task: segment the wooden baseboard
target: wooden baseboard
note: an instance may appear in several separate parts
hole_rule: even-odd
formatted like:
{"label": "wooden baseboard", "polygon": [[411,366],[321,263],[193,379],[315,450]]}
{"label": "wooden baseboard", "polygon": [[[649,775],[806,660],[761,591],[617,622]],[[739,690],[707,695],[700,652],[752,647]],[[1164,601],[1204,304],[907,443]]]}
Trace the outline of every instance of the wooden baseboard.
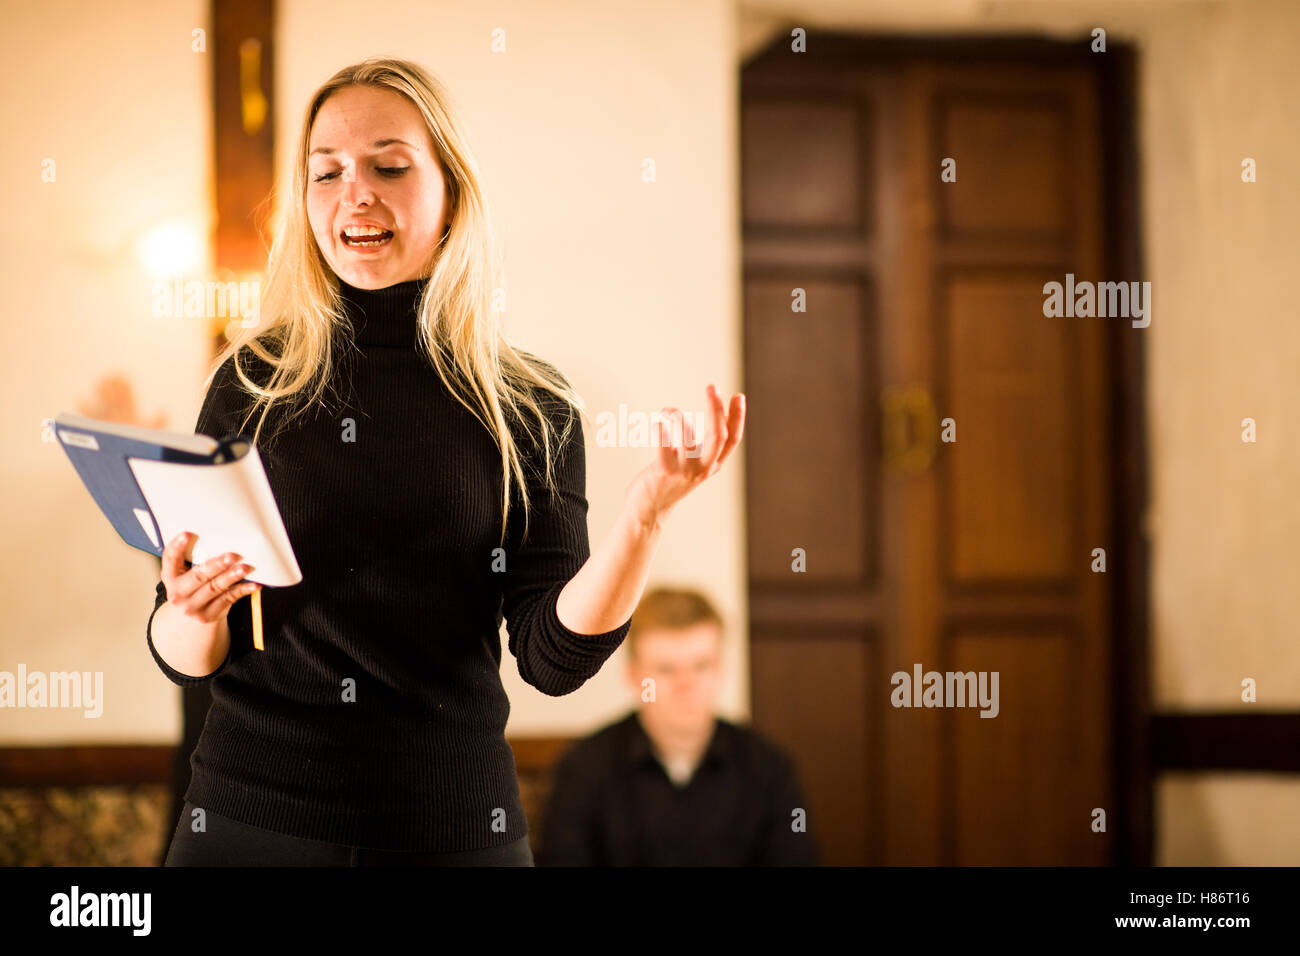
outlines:
{"label": "wooden baseboard", "polygon": [[8,787],[38,787],[61,786],[167,784],[171,782],[176,748],[170,746],[126,745],[121,746],[17,747],[0,748],[0,785]]}
{"label": "wooden baseboard", "polygon": [[[1194,714],[1168,713],[1153,716],[1150,727],[1151,771],[1243,771],[1300,773],[1300,713],[1269,712],[1252,714],[1224,713]],[[133,785],[171,782],[177,747],[154,745],[64,746],[60,747],[0,747],[0,786],[24,787],[95,785]],[[509,739],[520,774],[547,772],[574,741],[571,737],[541,736]]]}
{"label": "wooden baseboard", "polygon": [[[0,747],[0,786],[21,788],[59,786],[167,784],[172,783],[177,747],[161,745],[88,745],[59,747]],[[546,772],[573,742],[573,737],[520,737],[509,740],[514,752],[517,769],[520,774]]]}

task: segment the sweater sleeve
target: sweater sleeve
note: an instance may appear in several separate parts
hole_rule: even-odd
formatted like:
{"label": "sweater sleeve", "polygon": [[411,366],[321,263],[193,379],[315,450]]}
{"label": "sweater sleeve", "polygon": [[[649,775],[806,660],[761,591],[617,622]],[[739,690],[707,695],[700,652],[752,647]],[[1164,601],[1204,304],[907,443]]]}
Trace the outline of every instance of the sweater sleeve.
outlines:
{"label": "sweater sleeve", "polygon": [[[238,385],[237,381],[231,382],[231,364],[229,359],[217,372],[204,398],[194,431],[216,438],[226,437],[225,425],[229,424],[225,415],[227,404],[228,389]],[[229,660],[229,651],[221,666],[211,674],[197,677],[180,673],[166,663],[159,654],[154,644],[152,633],[152,622],[158,610],[167,600],[166,585],[160,580],[156,586],[154,606],[146,626],[146,638],[148,647],[158,667],[170,681],[180,686],[191,686],[209,681],[223,670]]]}
{"label": "sweater sleeve", "polygon": [[524,517],[521,504],[512,505],[508,530],[503,607],[509,639],[508,645],[523,680],[549,696],[563,696],[577,689],[598,671],[626,637],[632,619],[603,634],[583,635],[567,629],[560,620],[555,606],[560,592],[590,556],[585,489],[585,448],[581,420],[571,410],[559,410],[552,404],[550,413],[561,434],[567,416],[573,420],[570,435],[559,451],[554,465],[557,490],[553,496],[540,481],[531,484],[527,535],[521,540]]}
{"label": "sweater sleeve", "polygon": [[158,653],[153,642],[151,629],[152,621],[158,610],[167,599],[165,584],[160,581],[157,586],[157,591],[153,613],[151,613],[146,630],[147,641],[149,649],[156,663],[165,676],[171,681],[180,686],[190,686],[203,683],[210,680],[222,671],[229,660],[229,649],[226,658],[218,669],[211,674],[205,676],[197,677],[180,673],[168,665]]}

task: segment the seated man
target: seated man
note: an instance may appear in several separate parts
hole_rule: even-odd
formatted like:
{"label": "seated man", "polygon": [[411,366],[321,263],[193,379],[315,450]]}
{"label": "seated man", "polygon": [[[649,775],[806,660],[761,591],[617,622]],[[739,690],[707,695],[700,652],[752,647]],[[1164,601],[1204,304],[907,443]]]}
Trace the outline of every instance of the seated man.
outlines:
{"label": "seated man", "polygon": [[537,865],[636,866],[723,866],[818,865],[818,851],[806,824],[808,813],[791,760],[784,752],[752,730],[715,716],[715,703],[721,675],[722,620],[709,601],[698,592],[661,588],[647,592],[634,613],[626,642],[628,682],[640,696],[639,708],[577,743],[557,763],[552,793],[541,829]]}

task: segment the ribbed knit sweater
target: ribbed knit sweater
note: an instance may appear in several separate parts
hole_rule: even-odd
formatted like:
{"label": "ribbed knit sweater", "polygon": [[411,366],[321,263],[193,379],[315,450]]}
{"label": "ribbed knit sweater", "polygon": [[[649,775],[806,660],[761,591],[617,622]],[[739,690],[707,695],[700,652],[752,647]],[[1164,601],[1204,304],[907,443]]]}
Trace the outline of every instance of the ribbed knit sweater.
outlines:
{"label": "ribbed knit sweater", "polygon": [[[257,447],[304,578],[297,586],[262,589],[264,651],[252,648],[249,598],[240,598],[229,612],[231,652],[219,670],[202,678],[179,674],[160,658],[146,629],[150,651],[165,675],[180,686],[211,680],[212,705],[192,761],[187,800],[223,816],[290,836],[379,849],[436,852],[473,850],[512,842],[527,834],[512,752],[503,734],[510,706],[500,678],[502,619],[522,679],[550,696],[569,694],[593,676],[626,636],[631,621],[604,635],[582,635],[568,630],[557,617],[556,596],[589,557],[584,443],[579,419],[555,460],[558,495],[531,480],[528,534],[523,540],[523,507],[514,494],[504,552],[500,552],[502,477],[499,452],[488,430],[456,399],[417,347],[418,279],[371,292],[341,284],[357,347],[343,351],[324,397],[267,443],[278,416],[273,407]],[[217,438],[236,433],[251,402],[227,361],[213,377],[194,430]],[[518,433],[532,471],[542,474],[541,452]],[[546,415],[561,428],[570,413],[551,396]],[[158,582],[154,611],[167,599],[165,586]],[[256,417],[242,431],[251,437]]]}

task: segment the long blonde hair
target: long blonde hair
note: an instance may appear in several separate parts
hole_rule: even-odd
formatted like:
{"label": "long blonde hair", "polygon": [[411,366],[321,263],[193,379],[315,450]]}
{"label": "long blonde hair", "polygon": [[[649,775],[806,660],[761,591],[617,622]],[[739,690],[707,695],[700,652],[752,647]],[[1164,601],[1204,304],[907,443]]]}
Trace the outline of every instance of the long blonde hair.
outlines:
{"label": "long blonde hair", "polygon": [[[336,365],[334,329],[351,331],[336,277],[318,248],[308,220],[306,202],[309,140],[315,119],[327,97],[346,87],[370,86],[394,90],[413,102],[423,117],[448,183],[454,210],[451,224],[420,275],[432,274],[418,306],[420,350],[452,393],[488,429],[500,451],[503,479],[501,540],[504,545],[513,477],[524,511],[526,536],[529,494],[522,452],[510,426],[518,423],[545,458],[544,485],[553,494],[556,490],[552,461],[585,409],[582,400],[555,367],[508,344],[492,307],[493,281],[499,260],[477,166],[446,89],[433,75],[413,62],[388,58],[369,58],[338,71],[314,93],[306,111],[288,195],[290,200],[271,249],[259,325],[240,329],[217,356],[204,388],[231,355],[238,380],[256,398],[243,424],[261,407],[262,412],[253,438],[255,445],[273,403],[299,397],[299,415],[320,398]],[[250,353],[275,370],[263,387],[240,367],[239,354]],[[540,399],[545,392],[557,399],[566,424],[558,435]],[[536,431],[528,425],[529,416],[537,422]]]}

